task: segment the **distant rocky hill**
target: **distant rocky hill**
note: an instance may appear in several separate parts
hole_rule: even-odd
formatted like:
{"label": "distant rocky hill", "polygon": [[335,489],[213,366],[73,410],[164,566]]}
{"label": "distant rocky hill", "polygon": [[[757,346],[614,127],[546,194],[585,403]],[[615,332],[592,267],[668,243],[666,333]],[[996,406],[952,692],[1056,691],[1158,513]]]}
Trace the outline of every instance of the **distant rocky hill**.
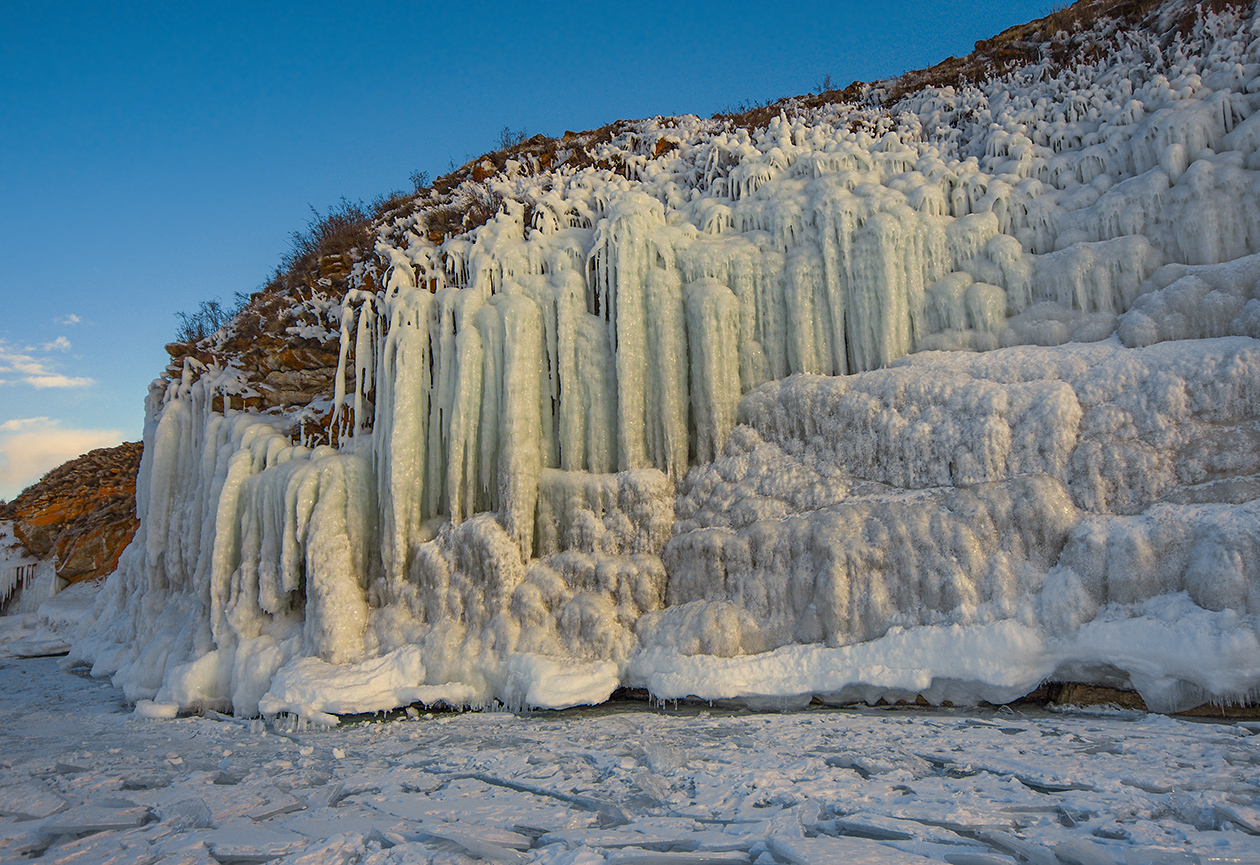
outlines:
{"label": "distant rocky hill", "polygon": [[135,503],[136,481],[143,445],[134,441],[111,448],[97,449],[57,467],[0,509],[0,519],[13,520],[16,535],[29,552],[44,560],[55,555],[58,575],[72,583],[105,577],[115,569],[120,555],[135,534],[138,524]]}

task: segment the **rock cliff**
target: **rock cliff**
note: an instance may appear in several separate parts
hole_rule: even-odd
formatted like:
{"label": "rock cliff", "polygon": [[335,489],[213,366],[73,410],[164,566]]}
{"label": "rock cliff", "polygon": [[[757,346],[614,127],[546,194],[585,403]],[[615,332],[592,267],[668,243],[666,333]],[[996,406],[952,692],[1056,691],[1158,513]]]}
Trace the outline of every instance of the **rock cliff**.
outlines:
{"label": "rock cliff", "polygon": [[0,510],[0,519],[13,520],[16,536],[30,553],[42,559],[55,557],[58,575],[71,583],[108,576],[115,568],[121,553],[135,534],[138,524],[135,503],[136,480],[143,444],[135,442],[91,451],[52,470]]}

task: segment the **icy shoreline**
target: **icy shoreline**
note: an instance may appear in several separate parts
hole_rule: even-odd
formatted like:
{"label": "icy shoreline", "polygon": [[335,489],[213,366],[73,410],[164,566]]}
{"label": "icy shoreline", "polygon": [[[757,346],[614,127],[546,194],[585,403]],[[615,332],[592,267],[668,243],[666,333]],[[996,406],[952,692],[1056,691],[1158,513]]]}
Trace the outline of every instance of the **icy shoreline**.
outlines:
{"label": "icy shoreline", "polygon": [[[674,507],[659,472],[598,476],[553,472],[544,479],[538,529],[554,531],[558,550],[522,568],[498,522],[482,517],[442,529],[418,550],[425,556],[465,556],[483,574],[463,577],[464,615],[488,616],[480,634],[458,618],[412,642],[407,633],[424,634],[413,605],[368,607],[363,590],[347,585],[309,604],[304,619],[289,613],[259,619],[236,574],[218,570],[210,603],[238,637],[202,654],[191,647],[209,634],[178,623],[204,620],[205,596],[150,588],[150,637],[116,643],[101,626],[130,622],[136,602],[121,571],[103,591],[74,650],[99,675],[114,675],[130,700],[151,700],[169,707],[327,715],[371,711],[417,702],[559,708],[602,701],[619,686],[643,687],[658,698],[740,699],[795,704],[923,697],[932,703],[1008,702],[1054,676],[1133,687],[1155,711],[1175,712],[1209,701],[1248,702],[1260,686],[1253,591],[1260,507],[1252,496],[1256,453],[1213,454],[1200,446],[1205,437],[1249,436],[1260,386],[1260,343],[1239,337],[1126,349],[1115,343],[913,356],[892,369],[843,378],[801,377],[755,391],[741,404],[741,425],[720,459],[689,474],[670,536],[653,527]],[[213,492],[199,567],[223,568],[224,537],[213,525],[241,506],[232,472],[298,450],[248,414],[220,420],[185,483]],[[918,489],[895,474],[933,463],[913,453],[958,448],[956,413],[937,413],[936,426],[898,418],[959,400],[987,400],[998,409],[983,421],[971,483]],[[258,476],[281,484],[264,495],[282,509],[359,459],[328,451],[295,455]],[[568,651],[530,646],[529,629],[516,631],[515,651],[493,651],[483,641],[511,623],[503,614],[569,624]],[[353,567],[342,557],[371,533],[369,524],[316,518],[305,518],[338,552],[319,568]],[[312,658],[302,646],[361,628],[379,649]],[[897,424],[914,433],[880,443],[880,432],[853,430],[848,403],[883,405],[868,425]],[[153,526],[181,515],[166,501],[152,507],[128,566],[152,549]],[[261,559],[269,543],[264,533],[237,535],[238,568]],[[1136,433],[1093,446],[1100,425],[1123,412]],[[1098,515],[1080,507],[1099,500],[1121,501],[1133,514]],[[1211,461],[1227,458],[1236,469],[1229,484],[1220,484]],[[810,480],[808,474],[839,461],[850,471]],[[835,562],[861,587],[840,592]],[[1146,440],[1155,437],[1170,456],[1161,468]],[[1174,456],[1199,448],[1197,469]],[[407,581],[374,592],[418,591]],[[427,603],[451,606],[450,595],[430,594]],[[603,581],[613,604],[590,591]],[[474,654],[453,658],[456,640]]]}
{"label": "icy shoreline", "polygon": [[1260,862],[1260,815],[1255,806],[1256,724],[1197,723],[1138,713],[1071,714],[983,709],[828,710],[767,714],[688,707],[675,711],[638,706],[515,715],[503,712],[442,714],[386,723],[358,723],[331,728],[193,717],[154,722],[128,710],[108,683],[58,672],[56,660],[0,660],[0,842],[0,860],[118,859],[204,865],[227,859],[338,863],[466,862],[470,858],[548,865],[612,862],[830,863],[841,860],[1012,864],[1018,861],[1075,863]]}

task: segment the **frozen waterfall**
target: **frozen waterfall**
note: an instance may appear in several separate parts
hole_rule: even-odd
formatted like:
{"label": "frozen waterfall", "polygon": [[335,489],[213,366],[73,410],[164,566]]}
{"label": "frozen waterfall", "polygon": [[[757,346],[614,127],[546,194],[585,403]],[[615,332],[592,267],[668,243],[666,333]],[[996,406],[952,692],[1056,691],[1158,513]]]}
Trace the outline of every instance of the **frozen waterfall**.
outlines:
{"label": "frozen waterfall", "polygon": [[611,165],[529,171],[517,163],[484,182],[506,203],[490,222],[467,234],[432,243],[422,210],[379,227],[380,278],[347,294],[342,309],[336,448],[293,443],[281,417],[213,408],[232,371],[188,363],[181,380],[156,383],[150,397],[138,505],[143,522],[73,651],[136,700],[318,718],[422,702],[556,706],[602,701],[619,686],[644,687],[660,698],[730,699],[777,705],[922,696],[932,701],[1011,700],[1053,676],[1133,686],[1159,711],[1254,695],[1260,681],[1260,26],[1250,13],[1211,14],[1171,49],[1135,35],[1092,64],[1058,73],[1043,63],[981,85],[920,91],[889,112],[846,104],[789,112],[754,130],[688,117],[641,121],[602,147]]}

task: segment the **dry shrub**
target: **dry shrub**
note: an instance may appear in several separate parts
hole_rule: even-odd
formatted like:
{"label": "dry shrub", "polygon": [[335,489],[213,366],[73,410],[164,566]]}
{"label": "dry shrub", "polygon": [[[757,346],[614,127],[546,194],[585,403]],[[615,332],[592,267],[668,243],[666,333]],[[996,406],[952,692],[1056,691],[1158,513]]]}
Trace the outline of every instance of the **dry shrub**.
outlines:
{"label": "dry shrub", "polygon": [[175,313],[175,317],[180,321],[176,331],[176,342],[185,343],[195,343],[215,333],[239,314],[249,302],[250,296],[239,291],[235,295],[235,305],[229,308],[223,305],[219,299],[201,301],[198,310],[192,313],[180,311]]}

